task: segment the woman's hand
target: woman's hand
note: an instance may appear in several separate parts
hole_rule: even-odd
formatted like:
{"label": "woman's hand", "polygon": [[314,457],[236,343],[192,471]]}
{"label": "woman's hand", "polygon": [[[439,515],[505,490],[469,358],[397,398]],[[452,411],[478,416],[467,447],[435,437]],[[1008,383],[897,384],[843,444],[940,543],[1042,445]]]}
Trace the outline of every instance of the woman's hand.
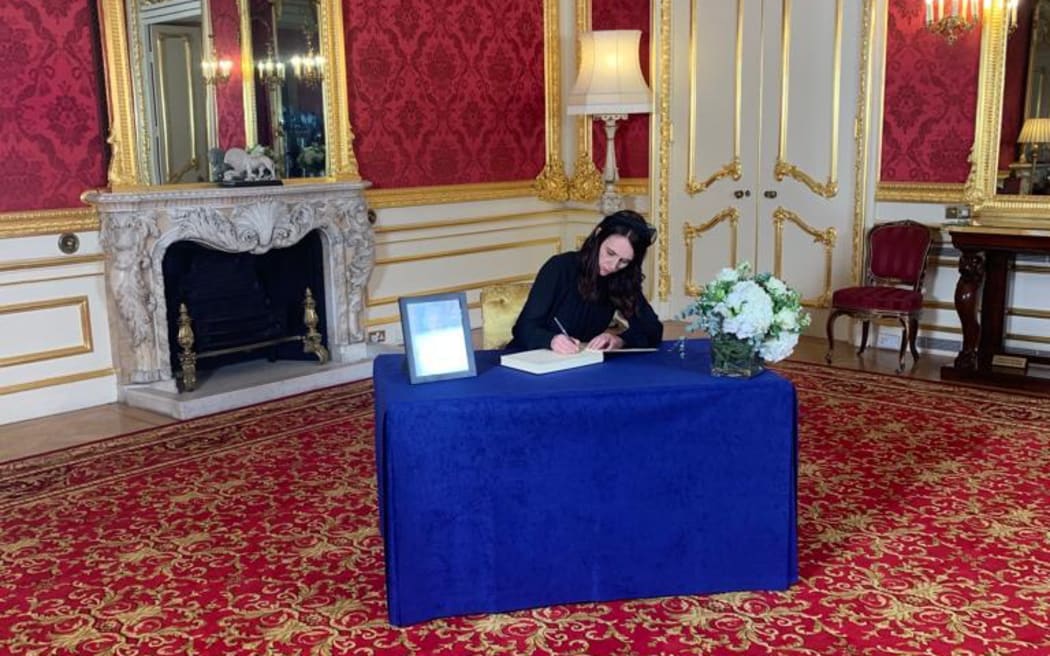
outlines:
{"label": "woman's hand", "polygon": [[566,354],[573,354],[579,352],[581,348],[580,341],[563,334],[557,334],[552,339],[550,345],[551,350],[557,353]]}
{"label": "woman's hand", "polygon": [[587,345],[587,349],[592,350],[612,350],[622,348],[624,344],[624,340],[620,337],[608,332],[603,332],[591,340]]}

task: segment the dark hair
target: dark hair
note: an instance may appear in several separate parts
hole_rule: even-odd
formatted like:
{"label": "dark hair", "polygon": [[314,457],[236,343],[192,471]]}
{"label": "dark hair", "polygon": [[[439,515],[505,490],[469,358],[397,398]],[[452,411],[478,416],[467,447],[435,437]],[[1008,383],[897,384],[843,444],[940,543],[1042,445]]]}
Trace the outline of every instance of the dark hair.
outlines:
{"label": "dark hair", "polygon": [[[580,272],[578,286],[581,295],[586,301],[595,302],[606,299],[626,318],[633,316],[642,292],[642,283],[644,279],[641,268],[648,248],[655,239],[656,231],[639,213],[629,210],[622,210],[604,217],[584,242],[578,253]],[[634,257],[626,267],[603,278],[599,274],[598,264],[600,247],[609,236],[617,234],[626,237],[633,248]]]}

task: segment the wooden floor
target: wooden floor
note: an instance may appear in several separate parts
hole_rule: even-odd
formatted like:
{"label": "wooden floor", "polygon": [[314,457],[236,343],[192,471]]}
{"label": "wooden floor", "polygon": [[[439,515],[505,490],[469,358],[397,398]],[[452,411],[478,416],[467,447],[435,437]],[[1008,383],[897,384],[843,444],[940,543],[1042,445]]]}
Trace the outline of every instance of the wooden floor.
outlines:
{"label": "wooden floor", "polygon": [[[175,422],[171,418],[120,404],[108,404],[65,414],[0,426],[0,461],[10,460]],[[897,355],[895,351],[870,348],[861,356],[855,356],[852,347],[844,342],[836,345],[832,366],[874,372],[893,373],[897,365]],[[906,360],[907,369],[901,375],[938,381],[940,366],[951,363],[949,356],[925,355],[913,366],[910,354]],[[823,363],[826,350],[826,341],[813,337],[803,337],[791,360]],[[666,337],[672,340],[682,333],[669,324]]]}

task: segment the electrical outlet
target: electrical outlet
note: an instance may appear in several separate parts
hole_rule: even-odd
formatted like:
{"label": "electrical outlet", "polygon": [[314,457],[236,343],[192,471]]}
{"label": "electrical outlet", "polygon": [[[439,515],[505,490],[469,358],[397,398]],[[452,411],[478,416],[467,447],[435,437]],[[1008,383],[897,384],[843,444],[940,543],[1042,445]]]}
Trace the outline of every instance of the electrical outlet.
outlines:
{"label": "electrical outlet", "polygon": [[368,342],[373,344],[384,343],[386,340],[386,335],[385,330],[379,330],[369,331],[367,334],[367,338]]}
{"label": "electrical outlet", "polygon": [[971,207],[964,205],[945,206],[945,218],[951,220],[962,220],[970,218],[971,214]]}

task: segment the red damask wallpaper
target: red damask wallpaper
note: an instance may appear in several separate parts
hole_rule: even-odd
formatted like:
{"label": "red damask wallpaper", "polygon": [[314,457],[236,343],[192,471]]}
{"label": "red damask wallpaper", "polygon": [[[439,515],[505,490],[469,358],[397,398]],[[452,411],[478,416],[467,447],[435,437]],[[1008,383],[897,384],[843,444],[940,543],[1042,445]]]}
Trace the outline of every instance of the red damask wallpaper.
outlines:
{"label": "red damask wallpaper", "polygon": [[[596,30],[629,29],[640,29],[642,33],[640,45],[640,63],[645,80],[651,87],[650,70],[650,2],[615,0],[592,0],[592,27]],[[621,178],[646,178],[649,174],[649,115],[634,114],[619,123],[615,140],[617,165]],[[595,121],[592,137],[594,160],[599,171],[604,168],[606,141],[603,124]]]}
{"label": "red damask wallpaper", "polygon": [[241,65],[240,26],[237,0],[214,0],[210,3],[212,26],[216,54],[219,59],[228,59],[234,64],[231,76],[227,83],[216,87],[216,100],[218,120],[219,147],[225,150],[234,147],[245,147],[244,120],[243,91]]}
{"label": "red damask wallpaper", "polygon": [[343,0],[348,69],[349,113],[356,135],[355,151],[362,176],[381,188],[529,180],[539,174],[545,162],[545,115],[543,45],[543,3],[538,0],[503,2],[400,0],[385,2]]}
{"label": "red damask wallpaper", "polygon": [[953,45],[924,28],[924,3],[917,0],[890,0],[888,13],[884,102],[880,182],[964,183],[969,173],[968,155],[973,143],[979,63],[980,31],[976,29],[962,37]]}
{"label": "red damask wallpaper", "polygon": [[4,0],[0,5],[0,120],[0,151],[4,164],[0,169],[0,212],[82,207],[79,197],[84,190],[107,184],[107,174],[104,161],[106,112],[102,67],[98,48],[99,38],[93,0]]}

